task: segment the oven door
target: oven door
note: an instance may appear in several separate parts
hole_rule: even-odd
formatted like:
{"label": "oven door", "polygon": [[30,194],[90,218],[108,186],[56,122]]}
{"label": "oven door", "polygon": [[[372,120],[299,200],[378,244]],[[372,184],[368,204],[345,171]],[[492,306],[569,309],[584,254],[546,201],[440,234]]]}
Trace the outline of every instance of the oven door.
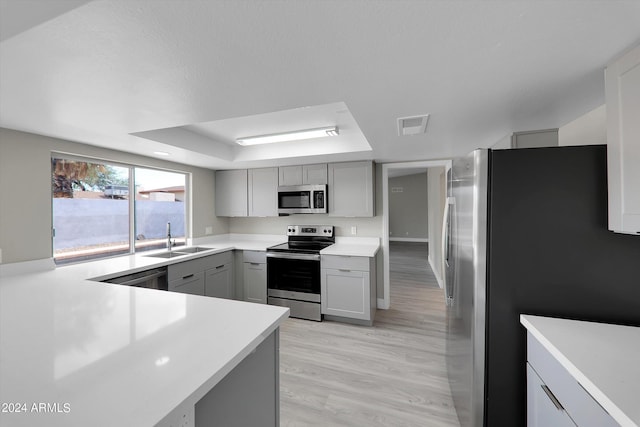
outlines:
{"label": "oven door", "polygon": [[269,296],[310,301],[320,301],[320,254],[306,254],[283,252],[267,252],[267,284]]}

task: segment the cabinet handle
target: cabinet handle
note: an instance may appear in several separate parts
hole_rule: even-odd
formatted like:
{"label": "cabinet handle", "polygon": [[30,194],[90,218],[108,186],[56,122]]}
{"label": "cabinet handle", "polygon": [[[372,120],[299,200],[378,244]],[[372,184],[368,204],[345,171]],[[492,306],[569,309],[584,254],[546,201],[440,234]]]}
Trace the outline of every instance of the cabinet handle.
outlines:
{"label": "cabinet handle", "polygon": [[564,411],[564,407],[562,405],[551,391],[546,385],[541,385],[541,387],[547,396],[552,402],[556,408],[556,409],[560,411]]}
{"label": "cabinet handle", "polygon": [[189,274],[191,275],[183,276],[182,279],[186,279],[190,278],[194,276],[194,274]]}
{"label": "cabinet handle", "polygon": [[258,266],[261,264],[259,263],[250,263],[250,265],[254,266]]}
{"label": "cabinet handle", "polygon": [[339,271],[346,272],[351,272],[351,270],[349,269],[339,269]]}
{"label": "cabinet handle", "polygon": [[216,267],[214,268],[218,269],[223,268],[225,265],[224,264]]}

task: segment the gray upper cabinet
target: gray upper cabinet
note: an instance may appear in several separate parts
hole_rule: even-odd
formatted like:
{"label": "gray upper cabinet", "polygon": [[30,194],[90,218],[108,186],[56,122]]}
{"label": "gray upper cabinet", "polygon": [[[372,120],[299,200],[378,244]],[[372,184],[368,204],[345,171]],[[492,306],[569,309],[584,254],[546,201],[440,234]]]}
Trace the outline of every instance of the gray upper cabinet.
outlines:
{"label": "gray upper cabinet", "polygon": [[558,129],[547,129],[545,130],[541,130],[521,132],[515,132],[512,136],[512,148],[530,148],[559,146],[558,135]]}
{"label": "gray upper cabinet", "polygon": [[638,189],[640,182],[640,131],[640,75],[640,44],[606,67],[605,76],[606,110],[607,116],[607,137],[609,225],[609,229],[616,232],[632,234],[640,234],[640,193]]}
{"label": "gray upper cabinet", "polygon": [[274,216],[278,216],[277,203],[278,171],[278,167],[271,168],[249,169],[248,174],[248,207],[249,211],[248,216],[267,217]]}
{"label": "gray upper cabinet", "polygon": [[314,164],[310,165],[288,166],[279,168],[279,185],[283,186],[296,185],[304,185],[308,184],[312,185],[319,184],[327,184],[327,164]]}
{"label": "gray upper cabinet", "polygon": [[313,185],[318,184],[327,184],[328,180],[327,171],[327,164],[315,164],[313,165],[303,165],[302,170],[302,174],[303,184],[309,184]]}
{"label": "gray upper cabinet", "polygon": [[279,185],[282,186],[302,185],[302,166],[286,166],[284,167],[279,167]]}
{"label": "gray upper cabinet", "polygon": [[247,186],[248,174],[245,168],[240,170],[232,170],[216,171],[215,176],[215,210],[216,216],[237,217],[248,216]]}
{"label": "gray upper cabinet", "polygon": [[375,216],[374,191],[374,175],[373,162],[369,161],[356,162],[334,163],[328,165],[328,170],[329,216],[344,217],[371,217]]}

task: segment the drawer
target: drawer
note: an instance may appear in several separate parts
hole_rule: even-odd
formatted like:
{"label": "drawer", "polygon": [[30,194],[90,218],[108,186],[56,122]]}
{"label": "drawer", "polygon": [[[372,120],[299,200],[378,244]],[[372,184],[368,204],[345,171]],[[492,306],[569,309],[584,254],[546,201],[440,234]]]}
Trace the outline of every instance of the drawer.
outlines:
{"label": "drawer", "polygon": [[213,268],[218,268],[227,265],[231,265],[233,256],[232,251],[227,251],[213,255],[203,258],[205,262],[205,270]]}
{"label": "drawer", "polygon": [[557,398],[559,402],[577,425],[583,427],[615,427],[619,425],[558,361],[535,337],[527,333],[527,358],[530,365]]}
{"label": "drawer", "polygon": [[232,251],[226,251],[221,253],[198,258],[174,264],[168,266],[168,281],[170,282],[177,279],[181,279],[182,277],[222,265],[231,263],[232,257]]}
{"label": "drawer", "polygon": [[200,295],[204,295],[205,287],[205,276],[204,272],[197,272],[199,273],[190,274],[182,278],[174,280],[169,282],[168,287],[169,291]]}
{"label": "drawer", "polygon": [[243,251],[243,261],[247,263],[251,263],[266,264],[266,252],[262,251]]}
{"label": "drawer", "polygon": [[370,271],[371,258],[359,256],[327,255],[321,255],[321,268],[331,269],[363,271]]}

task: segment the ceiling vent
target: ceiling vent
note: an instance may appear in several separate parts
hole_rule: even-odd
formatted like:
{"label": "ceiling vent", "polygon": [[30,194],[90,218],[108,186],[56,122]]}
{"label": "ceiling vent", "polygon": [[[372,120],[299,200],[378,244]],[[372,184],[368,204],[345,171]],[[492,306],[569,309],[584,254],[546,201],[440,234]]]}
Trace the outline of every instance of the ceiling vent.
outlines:
{"label": "ceiling vent", "polygon": [[424,115],[399,118],[397,119],[398,123],[398,136],[410,135],[414,135],[419,134],[426,133],[426,128],[429,116],[428,114]]}

